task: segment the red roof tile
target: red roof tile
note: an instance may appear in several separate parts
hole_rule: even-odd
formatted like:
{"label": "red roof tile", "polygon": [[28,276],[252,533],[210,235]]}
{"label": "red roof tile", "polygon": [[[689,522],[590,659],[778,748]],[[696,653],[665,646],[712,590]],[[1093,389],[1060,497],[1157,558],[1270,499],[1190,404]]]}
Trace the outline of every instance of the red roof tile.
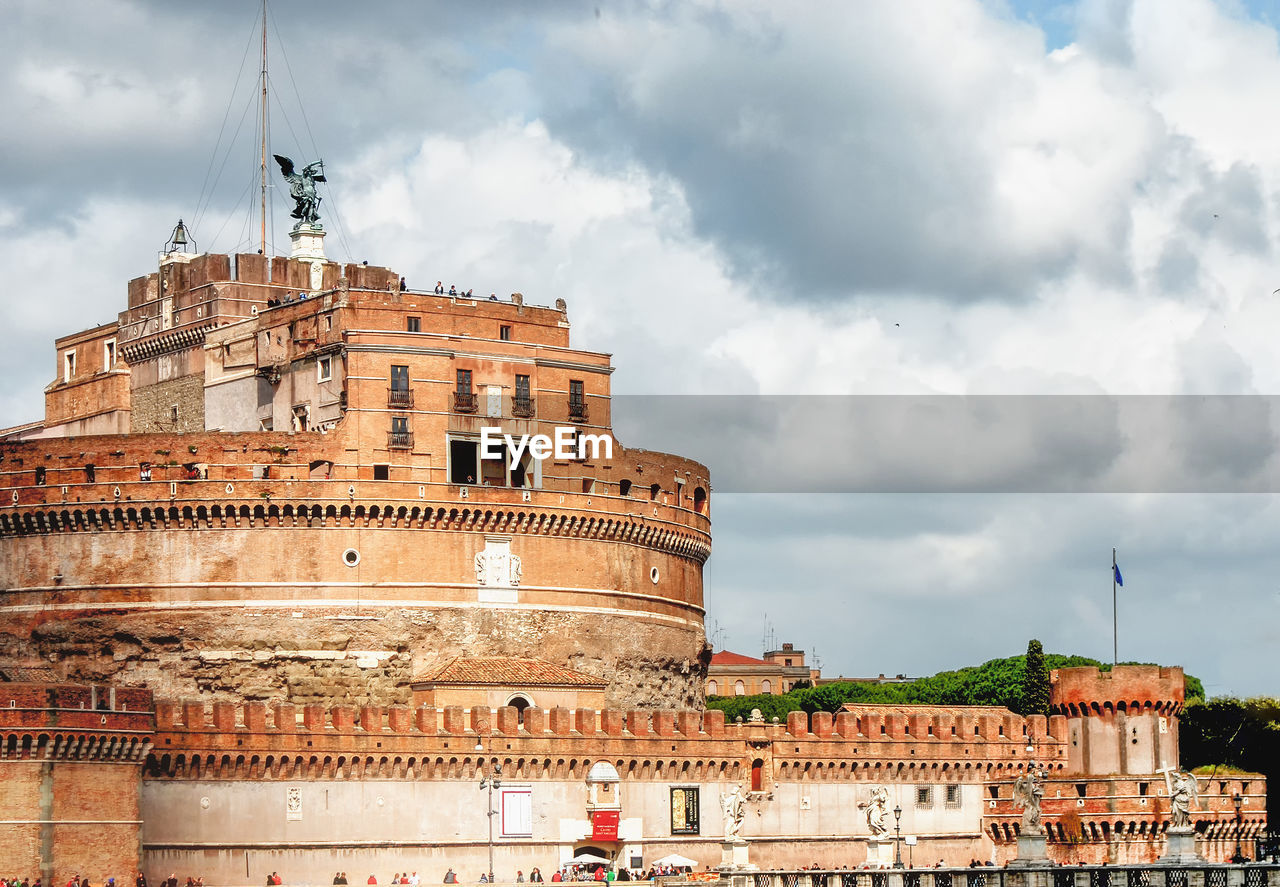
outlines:
{"label": "red roof tile", "polygon": [[773,665],[776,663],[771,663],[764,660],[750,657],[744,655],[725,650],[714,653],[710,663],[713,665]]}
{"label": "red roof tile", "polygon": [[497,685],[502,686],[546,686],[600,688],[607,688],[607,681],[594,676],[536,659],[509,657],[456,657],[416,680],[414,687],[429,684]]}

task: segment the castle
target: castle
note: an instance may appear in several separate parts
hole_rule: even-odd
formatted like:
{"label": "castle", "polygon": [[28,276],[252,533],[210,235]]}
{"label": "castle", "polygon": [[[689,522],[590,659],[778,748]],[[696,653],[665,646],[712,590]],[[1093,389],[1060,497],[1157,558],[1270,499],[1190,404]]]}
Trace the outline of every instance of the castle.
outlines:
{"label": "castle", "polygon": [[[1184,679],[1180,668],[1065,669],[1053,675],[1051,715],[1025,717],[997,708],[850,706],[838,713],[732,723],[701,705],[710,657],[703,628],[702,567],[710,553],[710,481],[706,466],[612,441],[609,356],[571,348],[567,308],[410,290],[391,269],[327,261],[320,233],[301,229],[290,257],[185,253],[181,227],[154,272],[131,281],[119,321],[60,338],[44,420],[0,433],[0,872],[40,873],[47,884],[80,874],[203,874],[210,884],[253,883],[278,870],[292,883],[327,883],[338,869],[359,877],[415,869],[427,879],[485,871],[493,837],[499,878],[556,865],[584,850],[638,868],[672,851],[715,865],[732,844],[750,845],[750,862],[765,867],[886,863],[885,826],[863,812],[880,797],[916,864],[1013,858],[1019,831],[1013,784],[1035,767],[1048,774],[1043,804],[1050,856],[1061,861],[1150,861],[1163,853],[1170,811],[1163,773],[1176,765]],[[1207,784],[1195,814],[1201,854],[1223,860],[1238,837],[1265,828],[1263,777],[1233,772]],[[570,451],[543,455],[505,441],[484,459],[486,430],[571,440]]]}

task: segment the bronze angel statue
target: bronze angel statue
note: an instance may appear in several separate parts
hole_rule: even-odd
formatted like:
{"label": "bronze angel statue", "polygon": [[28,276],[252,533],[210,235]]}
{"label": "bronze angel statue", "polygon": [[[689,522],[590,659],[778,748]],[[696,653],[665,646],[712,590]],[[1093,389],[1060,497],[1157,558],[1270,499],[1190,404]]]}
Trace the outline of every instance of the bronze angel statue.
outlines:
{"label": "bronze angel statue", "polygon": [[305,224],[315,228],[323,227],[319,224],[319,205],[322,198],[318,195],[315,183],[327,181],[323,173],[323,160],[305,165],[300,172],[295,172],[294,162],[290,158],[279,155],[272,155],[280,167],[282,175],[290,184],[290,196],[295,202],[295,207],[290,216],[297,220],[294,231]]}
{"label": "bronze angel statue", "polygon": [[1044,834],[1041,816],[1041,801],[1044,791],[1044,773],[1031,764],[1026,773],[1016,779],[1013,786],[1013,798],[1016,805],[1023,806],[1020,833],[1026,835]]}

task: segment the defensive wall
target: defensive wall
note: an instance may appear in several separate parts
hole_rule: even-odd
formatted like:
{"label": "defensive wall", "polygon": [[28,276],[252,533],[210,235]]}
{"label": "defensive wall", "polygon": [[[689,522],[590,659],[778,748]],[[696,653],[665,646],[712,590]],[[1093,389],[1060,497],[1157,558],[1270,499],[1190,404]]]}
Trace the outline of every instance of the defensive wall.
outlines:
{"label": "defensive wall", "polygon": [[[1043,804],[1051,857],[1060,863],[1150,863],[1162,853],[1169,812],[1161,775],[1084,774],[1070,769],[1070,722],[1062,715],[1026,717],[995,709],[938,709],[912,716],[890,706],[835,713],[791,713],[785,722],[726,722],[722,711],[598,710],[266,704],[200,700],[151,702],[146,691],[0,684],[0,768],[4,768],[6,820],[20,827],[13,870],[29,870],[32,852],[64,879],[63,864],[87,871],[108,864],[121,875],[139,858],[147,871],[203,873],[210,883],[245,883],[278,869],[296,883],[324,883],[337,871],[419,870],[427,879],[487,867],[483,795],[475,790],[480,777],[501,771],[500,804],[523,804],[528,816],[502,819],[495,833],[499,871],[549,869],[588,846],[625,861],[656,858],[673,850],[714,865],[720,859],[721,801],[737,785],[746,792],[747,814],[742,830],[756,862],[767,867],[863,865],[872,833],[863,811],[874,786],[888,791],[888,805],[902,808],[901,833],[917,838],[913,857],[963,866],[970,858],[1007,860],[1014,855],[1020,813],[1012,799],[1012,782],[1033,763],[1049,771]],[[1235,773],[1206,781],[1195,817],[1201,854],[1220,861],[1231,855],[1236,837],[1248,840],[1265,828],[1265,780],[1257,775]],[[53,775],[105,787],[94,803],[112,805],[109,826],[118,830],[107,862],[90,861],[102,836],[80,822],[54,845],[40,842],[69,818],[33,775],[47,767]],[[598,810],[616,812],[616,837],[602,840],[594,825]],[[675,828],[673,792],[701,814]],[[104,782],[93,767],[109,764],[117,770]],[[1237,820],[1232,799],[1243,799],[1244,815]]]}

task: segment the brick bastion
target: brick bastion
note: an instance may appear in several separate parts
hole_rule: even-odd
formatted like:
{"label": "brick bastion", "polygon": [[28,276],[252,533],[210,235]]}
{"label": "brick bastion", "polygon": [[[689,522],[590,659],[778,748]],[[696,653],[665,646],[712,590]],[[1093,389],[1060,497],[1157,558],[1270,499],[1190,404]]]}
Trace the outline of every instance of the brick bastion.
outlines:
{"label": "brick bastion", "polygon": [[[160,695],[299,702],[408,703],[412,678],[451,655],[533,656],[608,680],[605,701],[621,706],[699,705],[706,661],[700,570],[711,549],[708,517],[661,501],[607,494],[374,480],[367,466],[349,464],[343,425],[333,432],[141,434],[0,443],[0,669],[33,670],[59,680],[145,686]],[[520,559],[518,582],[487,586],[478,574],[478,558],[497,545]],[[613,461],[654,476],[696,464],[647,451],[621,450]],[[182,463],[200,459],[200,479],[188,480]],[[326,464],[327,480],[311,476],[316,463]],[[151,462],[150,480],[139,480],[142,462]]]}

